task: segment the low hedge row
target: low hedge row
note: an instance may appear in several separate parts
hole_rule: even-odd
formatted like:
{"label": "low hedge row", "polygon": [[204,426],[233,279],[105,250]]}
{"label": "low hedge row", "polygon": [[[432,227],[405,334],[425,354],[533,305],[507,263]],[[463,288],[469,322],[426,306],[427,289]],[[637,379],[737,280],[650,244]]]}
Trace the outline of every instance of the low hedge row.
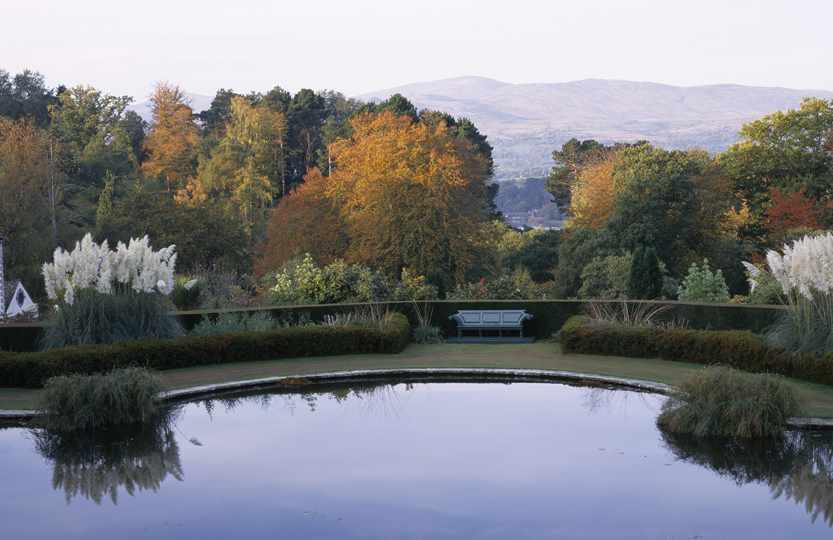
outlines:
{"label": "low hedge row", "polygon": [[203,337],[189,336],[164,340],[141,340],[108,345],[78,346],[33,353],[5,353],[0,355],[0,387],[42,387],[49,377],[60,375],[97,373],[125,367],[145,367],[158,370],[266,359],[365,353],[397,353],[402,351],[409,342],[411,329],[407,318],[401,314],[394,314],[386,328],[380,329],[361,326],[332,327],[326,326],[312,326],[284,328],[266,332],[252,332]]}
{"label": "low hedge row", "polygon": [[724,365],[751,372],[774,373],[821,384],[833,385],[833,355],[797,354],[767,346],[763,339],[752,332],[733,330],[705,330],[626,327],[592,321],[586,317],[576,316],[569,319],[560,332],[560,341],[564,352],[650,358],[661,358],[665,360],[680,361],[709,365]]}

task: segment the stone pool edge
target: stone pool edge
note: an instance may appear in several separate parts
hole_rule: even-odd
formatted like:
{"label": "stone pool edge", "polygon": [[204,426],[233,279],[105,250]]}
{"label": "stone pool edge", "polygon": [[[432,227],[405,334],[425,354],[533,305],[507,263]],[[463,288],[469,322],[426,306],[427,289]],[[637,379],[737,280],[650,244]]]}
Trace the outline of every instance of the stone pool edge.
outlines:
{"label": "stone pool edge", "polygon": [[[271,386],[285,382],[337,382],[366,377],[379,378],[403,376],[441,376],[515,378],[570,382],[581,382],[612,385],[623,388],[667,395],[672,391],[671,385],[644,380],[567,371],[534,369],[488,368],[394,368],[386,369],[350,370],[301,375],[285,375],[196,386],[160,392],[159,399],[166,401],[171,401],[214,394],[229,391]],[[833,418],[794,417],[787,420],[788,427],[802,429],[833,429]],[[39,416],[38,411],[22,410],[0,410],[0,421],[28,420]]]}

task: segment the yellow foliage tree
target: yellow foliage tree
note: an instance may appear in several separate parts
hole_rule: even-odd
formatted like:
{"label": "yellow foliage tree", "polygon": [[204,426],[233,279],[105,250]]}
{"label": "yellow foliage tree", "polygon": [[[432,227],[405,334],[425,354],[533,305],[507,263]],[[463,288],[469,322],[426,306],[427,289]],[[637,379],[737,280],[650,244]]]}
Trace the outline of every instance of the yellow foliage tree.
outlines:
{"label": "yellow foliage tree", "polygon": [[613,210],[617,193],[614,175],[615,159],[613,155],[600,162],[589,165],[580,171],[576,180],[571,187],[571,211],[572,217],[568,223],[569,227],[600,229],[606,224]]}
{"label": "yellow foliage tree", "polygon": [[194,175],[197,161],[197,153],[200,140],[199,130],[194,121],[192,112],[185,95],[179,87],[166,83],[158,83],[151,98],[153,117],[152,127],[145,141],[145,150],[149,156],[142,165],[142,170],[146,175],[163,180],[171,193],[183,188]]}
{"label": "yellow foliage tree", "polygon": [[488,164],[469,142],[452,134],[444,122],[433,124],[415,122],[409,117],[384,112],[377,114],[362,114],[352,120],[352,136],[333,143],[331,150],[335,166],[328,185],[327,194],[336,200],[347,225],[350,242],[347,259],[382,268],[392,275],[398,275],[406,267],[422,275],[442,274],[461,279],[475,261],[486,217]]}
{"label": "yellow foliage tree", "polygon": [[234,97],[231,102],[230,117],[225,129],[225,134],[209,159],[200,164],[198,176],[189,183],[187,189],[179,194],[180,199],[189,198],[194,201],[199,202],[210,198],[228,201],[239,211],[241,218],[249,231],[262,223],[277,194],[283,194],[284,150],[284,138],[286,130],[286,123],[284,115],[265,106],[254,106],[244,97]]}

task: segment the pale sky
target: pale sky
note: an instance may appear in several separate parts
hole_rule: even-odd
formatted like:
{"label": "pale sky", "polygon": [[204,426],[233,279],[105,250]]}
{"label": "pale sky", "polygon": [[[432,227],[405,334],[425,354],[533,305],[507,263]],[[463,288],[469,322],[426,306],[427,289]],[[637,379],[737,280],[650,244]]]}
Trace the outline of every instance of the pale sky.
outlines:
{"label": "pale sky", "polygon": [[4,2],[0,7],[0,68],[15,73],[27,67],[44,73],[50,85],[87,83],[115,94],[129,94],[143,101],[156,81],[165,80],[179,84],[188,92],[211,95],[221,86],[239,91],[267,90],[276,84],[293,91],[303,88],[334,89],[353,95],[414,82],[468,75],[485,76],[509,82],[560,82],[588,78],[611,78],[685,85],[727,83],[833,90],[833,30],[833,0],[464,0],[276,0],[144,0],[138,3],[115,0],[42,0],[35,2]]}

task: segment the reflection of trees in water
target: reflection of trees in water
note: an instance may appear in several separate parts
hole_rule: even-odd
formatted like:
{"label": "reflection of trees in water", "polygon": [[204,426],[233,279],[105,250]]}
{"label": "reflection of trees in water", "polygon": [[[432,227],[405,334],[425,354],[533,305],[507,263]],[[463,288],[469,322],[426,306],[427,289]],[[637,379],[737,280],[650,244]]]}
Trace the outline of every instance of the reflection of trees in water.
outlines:
{"label": "reflection of trees in water", "polygon": [[774,498],[783,498],[803,505],[814,523],[821,515],[828,526],[833,527],[833,435],[807,431],[789,431],[781,440],[757,440],[707,439],[663,432],[662,436],[667,446],[677,458],[706,467],[732,479],[740,485],[753,482],[760,482],[768,485]]}
{"label": "reflection of trees in water", "polygon": [[619,411],[623,411],[627,409],[630,401],[635,399],[645,408],[659,410],[659,402],[656,394],[631,390],[625,390],[615,387],[607,387],[585,386],[584,389],[582,403],[583,407],[591,413],[595,413],[600,411],[613,409]]}
{"label": "reflection of trees in water", "polygon": [[376,411],[397,412],[396,403],[400,395],[400,390],[411,391],[415,386],[411,383],[382,383],[362,382],[349,384],[319,384],[297,388],[245,391],[223,396],[196,401],[212,416],[217,405],[222,406],[228,413],[244,404],[255,404],[267,410],[276,399],[280,399],[289,412],[294,412],[299,402],[304,404],[310,412],[316,412],[320,399],[330,399],[340,403],[361,400],[368,406],[368,410]]}
{"label": "reflection of trees in water", "polygon": [[169,415],[152,423],[93,432],[60,432],[38,428],[32,430],[37,452],[53,464],[53,488],[63,490],[68,503],[78,495],[100,504],[106,495],[117,505],[119,488],[123,488],[131,497],[138,491],[151,490],[155,492],[169,475],[181,481],[183,474],[178,447],[174,433],[174,417]]}

